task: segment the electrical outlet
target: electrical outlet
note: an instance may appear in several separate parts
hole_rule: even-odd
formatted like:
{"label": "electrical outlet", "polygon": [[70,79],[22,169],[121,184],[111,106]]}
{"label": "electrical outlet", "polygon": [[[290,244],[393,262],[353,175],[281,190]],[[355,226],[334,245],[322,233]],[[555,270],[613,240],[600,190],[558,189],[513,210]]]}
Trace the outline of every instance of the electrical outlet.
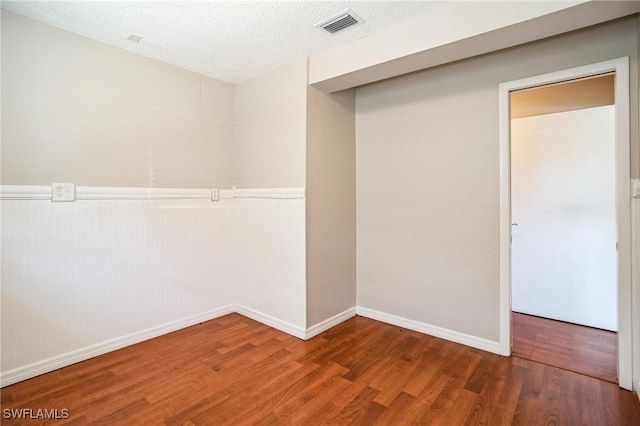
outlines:
{"label": "electrical outlet", "polygon": [[218,201],[219,199],[219,189],[215,188],[212,188],[211,191],[211,201]]}
{"label": "electrical outlet", "polygon": [[52,201],[56,202],[61,201],[75,201],[75,185],[67,183],[52,183]]}

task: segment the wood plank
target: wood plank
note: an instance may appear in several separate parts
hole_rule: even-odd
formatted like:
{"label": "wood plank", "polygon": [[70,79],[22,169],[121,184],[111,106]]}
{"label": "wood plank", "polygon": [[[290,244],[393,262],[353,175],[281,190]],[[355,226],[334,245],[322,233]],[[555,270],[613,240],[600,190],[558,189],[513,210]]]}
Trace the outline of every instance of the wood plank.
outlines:
{"label": "wood plank", "polygon": [[[640,403],[633,393],[622,390],[612,383],[517,357],[506,358],[362,317],[354,317],[305,342],[236,314],[232,314],[85,361],[5,388],[1,392],[1,409],[69,409],[70,418],[53,424],[118,424],[215,425],[296,424],[340,425],[453,424],[524,425],[537,424],[640,425]],[[25,424],[23,420],[2,418],[2,425]],[[555,341],[545,323],[543,334],[546,341]]]}
{"label": "wood plank", "polygon": [[553,366],[617,383],[617,334],[613,332],[514,312],[512,316],[513,322],[513,355]]}

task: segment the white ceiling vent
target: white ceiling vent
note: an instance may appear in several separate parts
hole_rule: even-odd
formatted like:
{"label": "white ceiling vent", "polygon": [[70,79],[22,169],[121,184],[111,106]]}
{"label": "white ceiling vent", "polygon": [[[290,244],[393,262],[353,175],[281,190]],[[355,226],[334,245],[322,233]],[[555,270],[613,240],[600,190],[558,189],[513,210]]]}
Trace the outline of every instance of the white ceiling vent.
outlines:
{"label": "white ceiling vent", "polygon": [[314,25],[314,26],[322,29],[328,32],[332,35],[336,33],[346,29],[360,24],[366,22],[352,11],[348,9],[323,21]]}

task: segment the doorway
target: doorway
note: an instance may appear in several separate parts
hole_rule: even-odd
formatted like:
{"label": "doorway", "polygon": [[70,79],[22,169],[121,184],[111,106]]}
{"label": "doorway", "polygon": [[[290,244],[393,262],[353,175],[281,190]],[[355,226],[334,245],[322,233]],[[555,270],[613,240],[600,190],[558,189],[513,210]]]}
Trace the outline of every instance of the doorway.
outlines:
{"label": "doorway", "polygon": [[[631,258],[629,124],[628,57],[563,71],[506,83],[500,84],[501,162],[501,242],[501,300],[500,345],[502,355],[511,355],[513,346],[511,309],[535,316],[542,316],[569,323],[581,323],[593,327],[619,331],[613,339],[617,350],[617,380],[622,388],[632,389],[631,302]],[[531,184],[527,176],[511,168],[514,160],[521,161],[523,156],[539,155],[543,161],[547,151],[534,151],[540,146],[512,146],[512,134],[531,135],[543,127],[537,118],[511,125],[512,94],[525,90],[533,93],[534,88],[560,86],[566,89],[568,84],[593,84],[597,78],[613,78],[615,106],[601,106],[582,110],[579,114],[566,109],[549,114],[543,118],[561,126],[571,116],[578,116],[583,138],[592,134],[602,126],[591,127],[597,120],[608,115],[613,116],[611,125],[614,136],[609,157],[603,152],[585,157],[583,141],[561,146],[551,136],[567,137],[561,129],[542,136],[547,146],[556,149],[551,158],[564,157],[568,169],[577,155],[587,162],[607,157],[613,165],[607,191],[610,209],[599,210],[600,219],[613,216],[609,227],[599,231],[599,235],[590,235],[598,241],[589,248],[576,244],[590,228],[582,221],[571,222],[577,217],[566,204],[561,207],[566,217],[555,222],[556,229],[546,236],[538,225],[546,221],[525,216],[526,225],[519,223],[516,216],[522,216],[522,200],[514,191]],[[536,211],[546,206],[545,196],[562,194],[583,204],[593,201],[595,188],[603,194],[602,179],[590,180],[588,174],[562,180],[563,165],[557,164],[542,173],[547,182],[543,184],[549,191],[542,191],[524,201],[530,203],[528,211]],[[588,272],[594,279],[589,285],[604,281],[610,282],[606,295],[583,291],[583,302],[590,298],[592,303],[587,309],[576,309],[577,304],[584,308],[585,304],[569,298],[567,291],[578,285],[586,285],[584,280],[569,278],[566,274],[567,265],[572,263],[590,268],[597,264],[593,258],[603,259],[608,266]],[[526,264],[527,253],[540,252],[540,242],[553,238],[554,232],[569,234],[564,242],[556,241],[556,245],[548,252],[544,263],[536,268]],[[556,289],[552,297],[539,290],[540,281],[554,275]],[[526,274],[528,269],[528,288],[513,288],[514,279],[521,280]],[[557,262],[557,250],[575,255]],[[514,244],[528,241],[529,247],[523,251]],[[572,209],[581,209],[574,201]]]}
{"label": "doorway", "polygon": [[616,382],[617,293],[615,191],[615,123],[614,74],[608,74],[511,92],[511,191],[512,227],[512,293],[513,355],[609,381]]}

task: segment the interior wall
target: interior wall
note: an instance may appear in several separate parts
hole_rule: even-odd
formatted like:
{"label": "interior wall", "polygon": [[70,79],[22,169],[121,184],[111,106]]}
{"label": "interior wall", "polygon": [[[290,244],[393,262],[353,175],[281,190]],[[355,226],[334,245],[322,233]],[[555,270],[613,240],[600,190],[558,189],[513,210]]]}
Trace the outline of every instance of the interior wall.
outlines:
{"label": "interior wall", "polygon": [[9,372],[119,339],[191,317],[200,317],[234,302],[233,286],[235,269],[233,223],[236,213],[230,206],[216,205],[206,200],[161,200],[79,201],[72,203],[54,203],[47,201],[2,200],[2,300],[1,345],[3,382]]}
{"label": "interior wall", "polygon": [[[2,270],[2,385],[37,375],[126,345],[215,317],[234,310],[302,338],[306,337],[305,229],[306,60],[242,85],[236,93],[234,86],[112,47],[3,11],[2,18],[2,219],[1,234]],[[70,203],[5,198],[5,190],[14,184],[27,193],[49,190],[52,182],[71,182],[90,193],[100,186],[113,200],[80,200]],[[260,187],[300,187],[299,195],[253,189],[245,199],[232,199],[238,191],[217,202],[190,199],[193,189],[234,186],[234,170],[246,171],[244,183]],[[131,199],[128,187],[186,188],[168,193],[171,200]],[[234,168],[234,129],[239,136],[238,167]],[[236,105],[240,120],[235,126]]]}
{"label": "interior wall", "polygon": [[235,85],[235,116],[234,137],[236,184],[238,188],[254,188],[273,187],[280,188],[305,186],[305,167],[307,80],[307,62],[305,58],[292,63],[250,80]]}
{"label": "interior wall", "polygon": [[568,82],[512,92],[510,105],[512,118],[520,118],[538,115],[555,113],[615,104],[615,78],[613,73],[605,76],[589,78]]}
{"label": "interior wall", "polygon": [[626,19],[419,72],[356,89],[357,240],[357,300],[359,306],[495,342],[499,339],[499,165],[498,88],[500,83],[624,56],[630,56],[632,176],[638,175],[638,20],[633,17]]}
{"label": "interior wall", "polygon": [[[305,335],[305,200],[301,197],[290,199],[270,199],[270,192],[253,192],[251,199],[224,199],[217,201],[188,199],[190,191],[184,191],[184,199],[162,200],[135,200],[131,199],[83,200],[67,203],[53,203],[47,200],[2,200],[1,279],[2,283],[1,314],[1,374],[3,386],[143,340],[236,311],[299,337]],[[112,192],[124,199],[128,189]]]}
{"label": "interior wall", "polygon": [[238,225],[235,280],[232,284],[235,288],[236,302],[243,308],[242,312],[262,322],[303,338],[306,330],[306,299],[305,276],[306,269],[305,248],[306,241],[305,212],[305,199],[250,199],[243,201],[247,208],[237,211],[236,221]]}
{"label": "interior wall", "polygon": [[618,330],[617,260],[615,142],[615,106],[605,106],[515,119],[511,120],[511,220],[519,225],[512,227],[512,311],[614,331]]}
{"label": "interior wall", "polygon": [[326,94],[308,85],[307,102],[307,157],[306,182],[307,210],[306,214],[307,236],[306,254],[307,260],[307,325],[312,326],[354,307],[356,303],[356,264],[355,143],[355,90]]}
{"label": "interior wall", "polygon": [[434,2],[429,13],[342,46],[311,56],[310,84],[332,92],[347,89],[410,73],[545,38],[637,13],[640,9],[638,2],[622,1],[578,1],[468,1]]}
{"label": "interior wall", "polygon": [[55,182],[68,182],[88,186],[177,187],[194,188],[229,187],[233,185],[232,145],[233,141],[233,85],[112,47],[2,10],[2,184],[25,185],[46,185]]}

